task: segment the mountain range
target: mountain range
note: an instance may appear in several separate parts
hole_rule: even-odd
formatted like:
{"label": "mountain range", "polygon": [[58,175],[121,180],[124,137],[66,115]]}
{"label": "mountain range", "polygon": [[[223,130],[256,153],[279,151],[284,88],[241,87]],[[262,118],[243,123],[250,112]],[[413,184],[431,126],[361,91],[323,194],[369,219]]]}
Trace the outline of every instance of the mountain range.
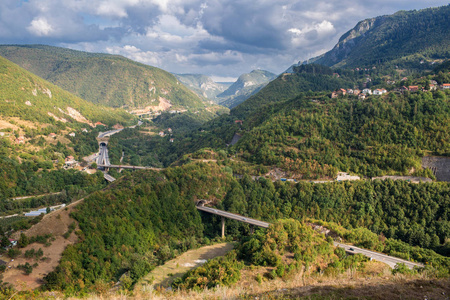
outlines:
{"label": "mountain range", "polygon": [[35,74],[88,101],[112,107],[120,107],[132,112],[141,113],[158,110],[179,109],[192,109],[204,107],[205,103],[194,93],[183,85],[171,74],[163,70],[133,61],[121,56],[105,54],[91,53],[56,47],[41,45],[0,45],[0,55]]}
{"label": "mountain range", "polygon": [[425,62],[432,62],[447,59],[450,55],[449,49],[450,45],[450,5],[447,6],[409,11],[400,11],[391,15],[381,16],[360,21],[355,27],[343,35],[333,49],[320,56],[311,59],[302,63],[313,63],[342,68],[361,68],[387,64],[392,65],[412,67],[419,67]]}

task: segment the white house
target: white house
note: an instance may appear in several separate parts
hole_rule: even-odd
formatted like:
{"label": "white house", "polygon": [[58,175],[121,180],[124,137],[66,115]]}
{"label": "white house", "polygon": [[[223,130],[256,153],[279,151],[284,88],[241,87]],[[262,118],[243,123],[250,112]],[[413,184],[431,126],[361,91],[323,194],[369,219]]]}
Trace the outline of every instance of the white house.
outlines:
{"label": "white house", "polygon": [[375,89],[373,92],[374,95],[382,95],[388,92],[384,89]]}
{"label": "white house", "polygon": [[368,88],[364,89],[363,89],[362,93],[365,95],[371,95],[372,93],[371,89],[366,89]]}

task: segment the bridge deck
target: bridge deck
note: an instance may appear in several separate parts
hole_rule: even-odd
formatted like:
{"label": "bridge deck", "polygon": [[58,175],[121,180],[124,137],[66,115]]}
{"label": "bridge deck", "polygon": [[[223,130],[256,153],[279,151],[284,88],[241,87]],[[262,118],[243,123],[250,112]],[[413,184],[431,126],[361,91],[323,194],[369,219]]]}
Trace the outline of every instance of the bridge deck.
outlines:
{"label": "bridge deck", "polygon": [[203,211],[210,213],[227,218],[235,220],[253,225],[265,228],[268,228],[270,225],[270,223],[265,222],[235,214],[213,208],[201,206],[197,206],[197,209]]}

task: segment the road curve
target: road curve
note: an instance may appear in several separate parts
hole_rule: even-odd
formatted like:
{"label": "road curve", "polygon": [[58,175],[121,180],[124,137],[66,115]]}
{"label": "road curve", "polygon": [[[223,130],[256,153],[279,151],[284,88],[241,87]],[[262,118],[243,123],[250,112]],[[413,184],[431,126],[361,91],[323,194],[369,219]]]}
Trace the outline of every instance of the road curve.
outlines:
{"label": "road curve", "polygon": [[231,219],[246,223],[260,227],[267,228],[270,226],[270,223],[265,222],[235,214],[214,208],[207,207],[201,206],[197,206],[197,209],[206,212],[220,216]]}
{"label": "road curve", "polygon": [[[423,264],[417,263],[412,262],[398,258],[379,253],[354,246],[340,243],[334,241],[334,245],[338,247],[343,248],[348,253],[352,253],[356,254],[359,253],[363,255],[378,261],[385,263],[391,267],[392,268],[394,268],[396,264],[400,263],[404,263],[407,267],[411,269],[416,266],[419,267],[423,267]],[[349,249],[354,249],[352,250]]]}

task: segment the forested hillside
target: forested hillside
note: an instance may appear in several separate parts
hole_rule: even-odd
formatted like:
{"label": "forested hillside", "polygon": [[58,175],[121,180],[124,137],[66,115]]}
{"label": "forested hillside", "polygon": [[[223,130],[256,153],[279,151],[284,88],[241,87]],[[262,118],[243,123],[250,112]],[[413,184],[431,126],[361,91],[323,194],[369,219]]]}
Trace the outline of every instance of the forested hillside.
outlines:
{"label": "forested hillside", "polygon": [[[434,253],[430,248],[448,254],[449,223],[448,218],[449,185],[444,183],[422,184],[418,185],[399,181],[354,182],[322,184],[272,182],[265,179],[254,181],[248,175],[239,180],[232,177],[227,167],[214,163],[194,163],[157,173],[149,171],[136,172],[125,177],[105,191],[94,194],[85,200],[74,217],[79,222],[81,242],[67,249],[57,270],[46,278],[48,288],[61,288],[68,292],[94,290],[102,287],[107,282],[120,280],[128,286],[135,282],[158,264],[179,253],[217,236],[220,230],[220,218],[207,214],[200,214],[193,205],[197,199],[210,199],[218,208],[271,222],[281,218],[292,218],[302,220],[317,218],[342,224],[347,230],[330,222],[327,226],[345,239],[365,247],[424,262],[432,263],[441,275],[448,273],[449,260]],[[250,257],[271,258],[272,254],[265,251],[259,255],[256,241],[250,246],[247,241],[252,238],[263,238],[259,236],[243,240],[243,254],[253,263],[259,263]],[[238,237],[251,231],[249,225],[227,220],[226,236]],[[426,248],[410,247],[416,245]]]}
{"label": "forested hillside", "polygon": [[158,106],[167,102],[175,107],[190,108],[204,107],[204,103],[195,94],[179,83],[173,75],[160,69],[132,61],[123,57],[115,55],[89,53],[62,48],[40,45],[25,45],[19,46],[1,45],[0,50],[0,55],[14,62],[37,75],[86,100],[91,102],[108,106],[125,108],[131,110],[137,108],[144,108],[148,106]]}
{"label": "forested hillside", "polygon": [[[41,123],[57,124],[57,119],[64,120],[59,122],[67,125],[75,123],[94,123],[98,121],[111,125],[117,123],[125,123],[134,120],[132,116],[122,110],[108,108],[96,105],[77,97],[62,89],[23,69],[4,58],[0,56],[0,88],[2,92],[0,95],[0,115],[4,118],[11,118],[16,117],[24,120]],[[81,114],[79,118],[77,113],[72,111],[70,107]]]}
{"label": "forested hillside", "polygon": [[385,97],[374,96],[362,101],[352,98],[330,99],[326,96],[317,100],[306,97],[299,97],[279,105],[268,106],[258,112],[258,119],[264,120],[258,125],[248,130],[233,149],[248,161],[267,165],[276,165],[293,173],[303,174],[305,178],[328,176],[333,177],[332,173],[338,171],[350,171],[370,177],[391,173],[407,174],[421,169],[421,157],[428,153],[440,155],[450,155],[450,147],[449,125],[450,111],[449,94],[439,91],[402,95],[391,94]]}
{"label": "forested hillside", "polygon": [[437,8],[430,8],[417,11],[401,11],[391,15],[378,17],[361,21],[356,26],[341,37],[337,45],[331,50],[323,55],[308,61],[329,66],[351,68],[371,67],[386,64],[422,68],[421,61],[428,67],[430,62],[450,57],[450,33],[448,29],[450,24],[450,5]]}

